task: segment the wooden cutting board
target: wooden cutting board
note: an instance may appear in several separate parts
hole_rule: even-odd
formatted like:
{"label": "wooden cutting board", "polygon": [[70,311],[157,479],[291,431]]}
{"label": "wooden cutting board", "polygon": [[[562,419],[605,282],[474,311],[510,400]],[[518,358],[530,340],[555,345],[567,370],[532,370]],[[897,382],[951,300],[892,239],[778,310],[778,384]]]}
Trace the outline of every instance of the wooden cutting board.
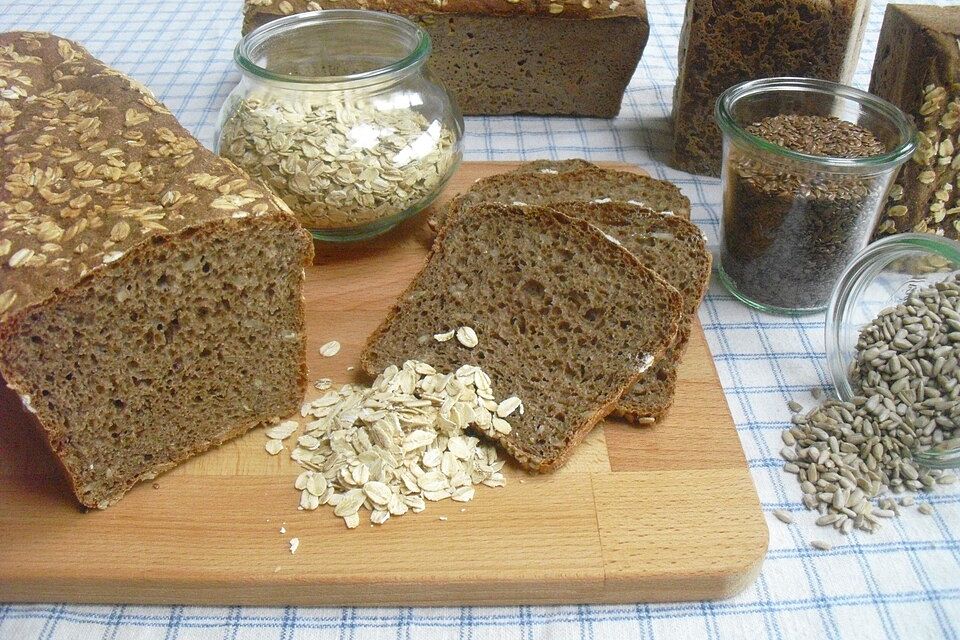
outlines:
{"label": "wooden cutting board", "polygon": [[[328,507],[312,512],[297,511],[298,493],[292,485],[299,468],[286,455],[268,456],[260,429],[203,455],[130,492],[120,503],[102,512],[81,513],[14,395],[4,388],[0,402],[0,601],[289,605],[599,603],[712,599],[734,595],[754,579],[767,547],[767,530],[740,444],[701,327],[696,327],[680,370],[676,401],[668,417],[656,426],[637,428],[612,420],[597,428],[565,467],[553,474],[533,477],[508,466],[506,488],[480,487],[472,503],[430,503],[426,512],[348,531]],[[329,377],[339,382],[353,381],[360,347],[422,264],[431,240],[422,215],[385,236],[362,245],[318,246],[317,265],[308,271],[306,295],[310,378]],[[511,169],[512,163],[465,163],[440,201],[486,175]],[[344,345],[338,356],[322,359],[317,348],[334,338]],[[287,542],[295,535],[302,544],[292,556]]]}

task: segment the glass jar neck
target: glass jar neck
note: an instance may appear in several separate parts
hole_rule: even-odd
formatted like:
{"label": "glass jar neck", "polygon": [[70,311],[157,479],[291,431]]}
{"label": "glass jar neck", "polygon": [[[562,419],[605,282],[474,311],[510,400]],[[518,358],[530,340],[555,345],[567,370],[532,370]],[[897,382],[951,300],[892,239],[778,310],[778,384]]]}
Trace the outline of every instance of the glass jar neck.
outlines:
{"label": "glass jar neck", "polygon": [[396,84],[412,74],[420,72],[431,51],[430,37],[424,30],[405,18],[390,14],[361,10],[326,10],[293,15],[266,23],[243,38],[235,49],[235,60],[246,80],[259,85],[268,85],[281,90],[306,91],[325,91],[376,90]]}

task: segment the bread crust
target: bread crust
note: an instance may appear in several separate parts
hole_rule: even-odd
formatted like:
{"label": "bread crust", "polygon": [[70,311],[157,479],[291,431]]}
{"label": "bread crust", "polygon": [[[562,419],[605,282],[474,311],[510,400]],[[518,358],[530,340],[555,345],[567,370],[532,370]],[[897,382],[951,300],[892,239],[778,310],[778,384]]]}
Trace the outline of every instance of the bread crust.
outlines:
{"label": "bread crust", "polygon": [[[446,236],[461,219],[473,215],[486,215],[490,209],[509,211],[531,217],[538,216],[550,217],[572,228],[588,237],[591,242],[604,248],[613,247],[615,254],[623,263],[625,270],[632,270],[655,281],[667,291],[671,301],[671,311],[669,336],[651,355],[654,359],[659,358],[668,347],[679,328],[682,315],[682,300],[680,294],[660,276],[640,263],[637,258],[625,250],[616,247],[593,225],[546,207],[524,207],[487,203],[483,203],[454,213],[440,230],[423,266],[398,298],[385,318],[367,340],[360,357],[361,366],[368,374],[374,376],[380,373],[372,360],[372,347],[388,333],[393,320],[402,311],[402,302],[416,289],[419,278],[427,269],[435,256],[444,251]],[[541,473],[553,470],[562,465],[569,457],[574,449],[589,433],[597,423],[612,412],[622,396],[639,378],[642,372],[636,371],[618,387],[612,388],[594,412],[580,421],[569,433],[564,449],[551,459],[537,459],[500,434],[495,439],[522,467],[532,472]]]}
{"label": "bread crust", "polygon": [[[588,19],[634,18],[647,21],[647,13],[644,0],[623,0],[613,3],[609,0],[583,3],[565,3],[561,0],[521,0],[515,3],[504,0],[446,0],[442,3],[420,0],[244,0],[243,34],[264,23],[288,15],[321,9],[364,9],[387,12],[407,16],[440,15],[471,15],[504,17],[517,16],[536,16],[560,19]],[[563,9],[559,13],[550,6],[559,6]]]}
{"label": "bread crust", "polygon": [[[546,194],[556,194],[567,188],[572,181],[582,180],[587,182],[597,181],[600,176],[605,176],[605,180],[617,181],[626,180],[636,182],[639,191],[641,185],[647,185],[652,188],[663,189],[670,193],[670,197],[677,202],[671,213],[678,217],[690,219],[690,200],[672,183],[633,172],[608,169],[594,166],[578,167],[578,163],[564,162],[556,174],[538,171],[539,165],[527,163],[510,172],[497,174],[478,180],[467,191],[452,198],[445,207],[436,209],[428,223],[435,231],[443,224],[445,217],[469,204],[476,204],[468,200],[481,189],[502,185],[506,191],[507,186],[522,183],[537,185]],[[571,194],[568,200],[577,201],[576,197]]]}

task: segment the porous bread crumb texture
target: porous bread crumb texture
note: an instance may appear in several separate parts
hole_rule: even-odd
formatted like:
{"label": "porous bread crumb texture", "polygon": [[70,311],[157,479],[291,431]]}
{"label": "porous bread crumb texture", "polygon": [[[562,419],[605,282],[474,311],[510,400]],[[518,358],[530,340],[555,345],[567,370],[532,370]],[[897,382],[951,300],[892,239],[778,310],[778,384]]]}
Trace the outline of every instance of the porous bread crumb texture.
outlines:
{"label": "porous bread crumb texture", "polygon": [[799,76],[846,82],[855,68],[869,6],[869,0],[688,0],[679,46],[679,73],[673,96],[673,145],[671,166],[691,173],[720,176],[722,147],[721,134],[714,120],[714,105],[720,94],[730,86],[752,79],[780,76]]}
{"label": "porous bread crumb texture", "polygon": [[[288,2],[281,11],[281,2],[247,1],[244,27],[251,29],[280,16],[318,8],[370,8],[406,15],[430,33],[433,49],[428,65],[432,75],[453,93],[462,112],[467,115],[496,115],[526,113],[549,115],[576,115],[594,117],[613,117],[619,112],[624,91],[640,59],[648,37],[649,29],[643,0],[632,2],[587,1],[580,3],[511,2],[507,0],[480,3],[472,1],[433,2],[392,0],[376,3],[349,1],[323,2]],[[563,8],[558,14],[548,8],[552,6]]]}
{"label": "porous bread crumb texture", "polygon": [[0,201],[0,370],[8,386],[26,400],[83,505],[102,508],[118,500],[136,481],[152,477],[188,457],[260,423],[295,410],[305,383],[304,328],[301,291],[304,266],[312,254],[311,240],[282,205],[231,164],[206,151],[139,85],[99,62],[74,43],[47,33],[0,33],[0,131],[2,135]]}
{"label": "porous bread crumb texture", "polygon": [[653,270],[677,290],[682,296],[684,313],[677,336],[668,349],[621,399],[615,413],[631,420],[658,420],[666,413],[673,401],[677,377],[677,368],[684,354],[690,335],[692,323],[709,283],[712,258],[702,233],[692,222],[675,216],[666,216],[621,202],[599,203],[568,202],[550,205],[566,214],[588,221],[619,242],[645,266]]}
{"label": "porous bread crumb texture", "polygon": [[[454,370],[464,363],[479,366],[491,376],[496,397],[516,395],[524,399],[525,414],[511,416],[512,433],[498,436],[503,448],[528,470],[545,471],[560,465],[599,419],[611,411],[622,393],[637,379],[644,355],[660,356],[673,339],[683,310],[679,293],[624,250],[615,247],[591,225],[544,208],[482,204],[456,215],[440,234],[425,266],[372,337],[360,358],[367,373],[375,374],[392,363],[415,359],[433,363],[438,369]],[[480,344],[469,350],[454,340],[439,342],[432,337],[438,331],[464,325],[475,328]]]}
{"label": "porous bread crumb texture", "polygon": [[465,193],[454,198],[445,208],[437,210],[432,224],[436,227],[442,225],[446,216],[481,202],[492,202],[506,204],[546,205],[573,200],[589,202],[593,200],[608,200],[632,201],[638,205],[657,212],[668,211],[680,217],[689,219],[690,213],[690,201],[677,187],[669,182],[630,172],[595,168],[584,168],[555,174],[539,172],[522,172],[497,174],[478,181]]}
{"label": "porous bread crumb texture", "polygon": [[910,116],[919,130],[917,151],[903,166],[884,206],[876,232],[877,236],[905,232],[931,233],[956,239],[960,237],[960,117],[960,6],[899,5],[892,4],[887,6],[877,48],[869,91],[891,102]]}
{"label": "porous bread crumb texture", "polygon": [[35,308],[4,328],[0,337],[0,357],[10,386],[27,392],[53,449],[65,467],[83,504],[100,508],[115,501],[134,484],[272,417],[290,414],[299,406],[306,373],[303,364],[304,339],[301,300],[303,246],[278,233],[274,225],[248,223],[187,231],[172,239],[159,238],[96,278],[91,277],[51,303]]}

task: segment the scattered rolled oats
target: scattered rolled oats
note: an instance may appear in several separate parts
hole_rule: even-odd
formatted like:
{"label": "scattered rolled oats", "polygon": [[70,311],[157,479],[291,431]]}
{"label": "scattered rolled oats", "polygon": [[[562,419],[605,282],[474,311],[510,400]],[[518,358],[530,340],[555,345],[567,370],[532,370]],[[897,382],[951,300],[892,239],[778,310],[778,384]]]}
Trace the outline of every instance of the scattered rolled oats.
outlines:
{"label": "scattered rolled oats", "polygon": [[462,345],[468,348],[472,348],[478,345],[478,338],[474,329],[468,326],[462,326],[456,330],[456,338]]}
{"label": "scattered rolled oats", "polygon": [[305,469],[296,479],[293,486],[300,491],[300,509],[313,510],[329,504],[350,529],[359,525],[361,512],[368,511],[371,524],[383,524],[392,517],[425,510],[426,502],[447,499],[465,503],[475,497],[475,485],[504,486],[505,478],[495,448],[466,432],[472,427],[486,433],[509,432],[510,424],[483,406],[491,401],[495,410],[499,404],[480,395],[490,390],[490,378],[476,366],[465,365],[453,373],[443,374],[424,362],[408,361],[400,368],[391,365],[368,387],[350,384],[326,393],[309,404],[306,412],[309,419],[290,457]]}
{"label": "scattered rolled oats", "polygon": [[282,440],[286,439],[296,431],[299,427],[298,422],[291,420],[286,420],[268,429],[265,433],[268,438]]}
{"label": "scattered rolled oats", "polygon": [[298,537],[294,537],[289,541],[290,549],[290,554],[295,554],[300,544],[300,541]]}
{"label": "scattered rolled oats", "polygon": [[339,353],[341,346],[339,342],[335,340],[328,342],[321,346],[319,351],[322,356],[327,357],[332,357]]}
{"label": "scattered rolled oats", "polygon": [[272,455],[276,455],[284,448],[281,440],[273,439],[269,439],[265,445],[265,448],[268,453]]}

